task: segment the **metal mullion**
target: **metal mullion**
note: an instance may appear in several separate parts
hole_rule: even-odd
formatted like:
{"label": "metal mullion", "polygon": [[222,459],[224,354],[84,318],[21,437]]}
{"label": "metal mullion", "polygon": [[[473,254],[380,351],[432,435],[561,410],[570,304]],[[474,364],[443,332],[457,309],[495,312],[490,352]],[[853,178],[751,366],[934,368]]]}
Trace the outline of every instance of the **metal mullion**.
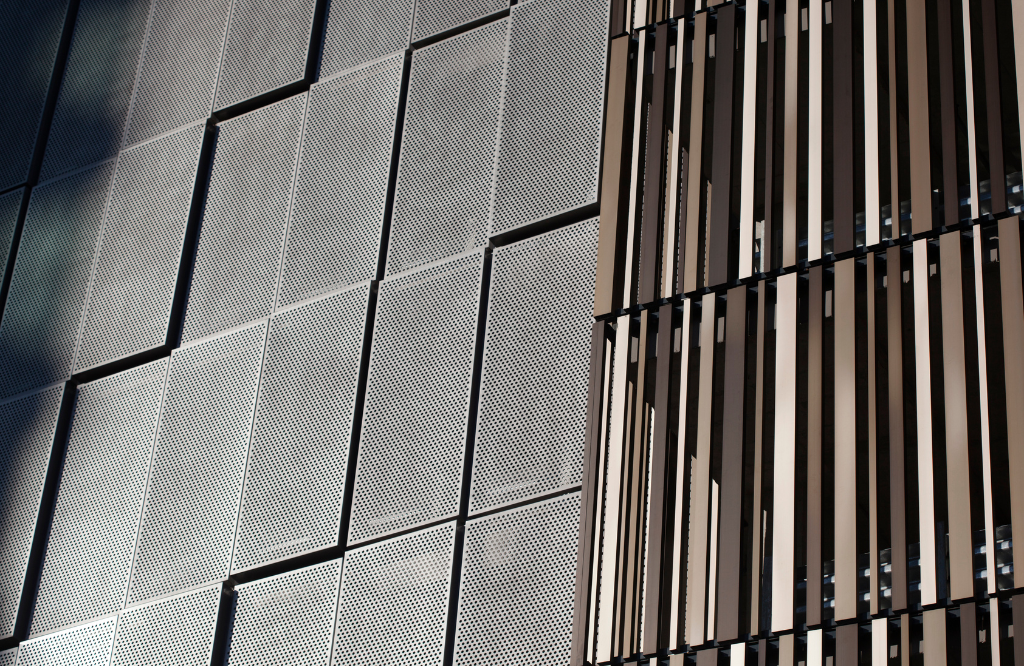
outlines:
{"label": "metal mullion", "polygon": [[[906,0],[908,105],[911,190],[912,233],[918,234],[932,229],[931,177],[928,94],[926,11],[926,0]],[[894,220],[894,238],[897,233]]]}
{"label": "metal mullion", "polygon": [[714,148],[712,162],[712,180],[719,194],[712,198],[707,243],[707,265],[708,285],[724,284],[729,278],[729,253],[732,167],[733,103],[736,19],[736,4],[728,4],[718,8],[717,13],[714,115],[713,134]]}
{"label": "metal mullion", "polygon": [[853,39],[853,0],[833,0],[833,70],[832,74],[833,100],[833,253],[839,255],[853,250],[855,246],[854,199],[854,142]]}
{"label": "metal mullion", "polygon": [[[1024,402],[1024,290],[1022,284],[1020,222],[1017,217],[1001,219],[998,224],[999,244],[999,265],[1005,372],[1006,428],[1010,470],[1009,479],[1024,479],[1024,410],[1020,409]],[[1024,543],[1024,490],[1019,484],[1011,483],[1011,523],[1014,540],[1014,586],[1018,587],[1022,578],[1017,576],[1016,554],[1024,551],[1024,547],[1016,545]]]}
{"label": "metal mullion", "polygon": [[806,624],[813,627],[822,623],[822,479],[822,363],[823,289],[822,266],[810,268],[808,296],[809,300],[808,371],[807,488],[807,525],[806,564],[807,568],[806,609]]}
{"label": "metal mullion", "polygon": [[856,351],[856,260],[851,258],[835,264],[833,297],[834,337],[834,575],[835,621],[854,619],[857,615],[857,440],[856,385],[857,364]]}
{"label": "metal mullion", "polygon": [[886,253],[886,276],[888,389],[888,419],[890,487],[890,526],[892,611],[898,611],[907,609],[907,567],[904,424],[902,313],[902,284],[901,251],[898,246],[889,248]]}
{"label": "metal mullion", "polygon": [[702,194],[702,158],[704,95],[707,40],[707,11],[694,16],[694,35],[692,49],[693,68],[692,72],[690,125],[687,169],[685,239],[685,252],[681,268],[682,278],[682,291],[688,293],[704,285],[702,277],[698,279],[699,257],[703,249],[699,247],[701,219],[700,212],[700,205]]}

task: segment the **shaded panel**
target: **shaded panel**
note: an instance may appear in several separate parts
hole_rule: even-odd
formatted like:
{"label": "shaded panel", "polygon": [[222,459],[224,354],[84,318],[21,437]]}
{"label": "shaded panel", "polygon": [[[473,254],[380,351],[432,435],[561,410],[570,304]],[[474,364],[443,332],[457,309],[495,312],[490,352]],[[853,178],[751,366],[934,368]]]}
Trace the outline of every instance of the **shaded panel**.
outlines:
{"label": "shaded panel", "polygon": [[222,599],[222,589],[220,584],[203,589],[127,610],[119,618],[116,637],[110,662],[111,666],[155,666],[167,664],[210,664],[214,640],[214,633]]}
{"label": "shaded panel", "polygon": [[0,276],[5,275],[12,246],[13,237],[25,192],[24,187],[0,196]]}
{"label": "shaded panel", "polygon": [[319,69],[320,77],[326,77],[405,49],[408,45],[414,6],[413,0],[328,0],[326,26],[323,48]]}
{"label": "shaded panel", "polygon": [[858,541],[857,536],[857,379],[856,328],[857,324],[855,259],[848,259],[835,264],[834,275],[834,472],[834,616],[836,620],[854,619],[857,614]]}
{"label": "shaded panel", "polygon": [[[1009,479],[1020,479],[1024,470],[1024,410],[1012,407],[1024,404],[1024,328],[1024,287],[1022,283],[1022,272],[1020,230],[1020,219],[1015,217],[1000,220],[998,229],[999,285],[1001,300],[1002,336],[1004,347],[1004,387],[994,386],[994,391],[1005,390],[1006,418],[1006,432],[1009,468]],[[1024,537],[1020,536],[1024,527],[1024,494],[1019,484],[1012,484],[1010,513],[1012,530],[1016,534],[1018,543],[1024,542]],[[1017,578],[1014,570],[1015,587]]]}
{"label": "shaded panel", "polygon": [[98,622],[28,641],[22,643],[18,651],[18,666],[108,666],[116,624],[116,618],[110,618]]}
{"label": "shaded panel", "polygon": [[921,604],[926,605],[937,602],[936,575],[936,534],[935,521],[932,410],[930,357],[929,272],[927,240],[918,240],[913,243],[913,272],[915,376],[915,391],[917,415],[917,460],[918,512],[920,543],[920,576]]}
{"label": "shaded panel", "polygon": [[15,666],[18,654],[18,648],[11,649],[0,652],[0,666]]}
{"label": "shaded panel", "polygon": [[[906,5],[906,17],[907,35],[906,40],[907,58],[909,147],[912,212],[912,232],[918,234],[932,229],[932,198],[929,134],[926,11],[925,0],[907,0]],[[894,236],[897,227],[894,223]]]}
{"label": "shaded panel", "polygon": [[461,26],[508,8],[509,4],[508,0],[466,0],[456,3],[447,2],[443,0],[419,0],[416,5],[412,36],[414,42]]}

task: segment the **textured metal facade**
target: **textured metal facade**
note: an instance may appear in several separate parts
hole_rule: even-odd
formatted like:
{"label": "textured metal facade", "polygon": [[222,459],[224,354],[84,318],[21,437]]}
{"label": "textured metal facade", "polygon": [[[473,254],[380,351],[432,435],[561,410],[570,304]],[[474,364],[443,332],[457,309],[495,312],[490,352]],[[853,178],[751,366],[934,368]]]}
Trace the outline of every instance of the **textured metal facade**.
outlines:
{"label": "textured metal facade", "polygon": [[109,664],[117,621],[115,617],[91,623],[24,642],[19,648],[17,666],[104,666]]}
{"label": "textured metal facade", "polygon": [[163,664],[212,664],[215,638],[223,598],[222,585],[212,586],[125,610],[118,618],[116,635],[110,659],[110,666],[155,666]]}

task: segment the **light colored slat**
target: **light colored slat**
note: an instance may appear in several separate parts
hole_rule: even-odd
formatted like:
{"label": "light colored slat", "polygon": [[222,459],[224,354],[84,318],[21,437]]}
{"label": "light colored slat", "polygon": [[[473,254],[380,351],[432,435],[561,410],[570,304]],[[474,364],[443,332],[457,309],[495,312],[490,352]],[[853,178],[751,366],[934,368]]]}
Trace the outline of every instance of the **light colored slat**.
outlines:
{"label": "light colored slat", "polygon": [[757,67],[757,54],[760,32],[758,19],[757,2],[749,2],[746,6],[744,49],[743,117],[741,146],[740,225],[738,274],[741,279],[751,276],[753,270],[754,189],[755,183]]}
{"label": "light colored slat", "polygon": [[708,619],[706,636],[708,641],[715,641],[717,591],[719,524],[719,484],[712,479],[711,484],[711,517],[710,522],[711,528],[709,536],[709,563],[708,606],[707,615]]}
{"label": "light colored slat", "polygon": [[869,611],[873,615],[877,614],[880,591],[879,578],[879,552],[878,531],[877,434],[875,352],[875,255],[871,253],[866,256],[867,275],[866,279],[867,293],[868,403],[869,480]]}
{"label": "light colored slat", "polygon": [[[968,139],[968,158],[970,182],[971,204],[971,217],[976,220],[979,216],[979,193],[977,164],[975,110],[973,85],[966,85],[966,92],[967,133]],[[965,60],[964,71],[968,73],[969,80],[973,80],[970,10],[970,2],[961,2],[962,14],[964,49]],[[1024,21],[1024,8],[1018,11],[1021,0],[1013,0],[1015,35],[1017,39],[1024,37],[1024,33],[1017,32],[1017,20]],[[1018,49],[1017,53],[1024,53]]]}
{"label": "light colored slat", "polygon": [[834,283],[834,378],[835,422],[834,479],[835,525],[834,535],[835,577],[835,620],[840,621],[856,617],[857,545],[857,515],[856,476],[857,462],[856,439],[856,352],[855,259],[848,259],[835,264]]}
{"label": "light colored slat", "polygon": [[808,260],[813,261],[821,258],[822,248],[822,92],[822,37],[824,21],[824,0],[811,0],[809,4],[809,27],[808,31],[809,47],[809,73],[808,90],[809,94],[808,127]]}
{"label": "light colored slat", "polygon": [[815,629],[808,632],[807,637],[807,666],[823,666],[823,634],[821,629]]}
{"label": "light colored slat", "polygon": [[887,624],[888,620],[884,618],[873,619],[871,623],[871,637],[872,641],[871,650],[871,666],[888,666],[888,657],[889,650],[887,632]]}
{"label": "light colored slat", "polygon": [[681,121],[681,111],[685,49],[682,37],[683,31],[680,29],[675,50],[676,59],[674,64],[675,84],[673,102],[673,123],[669,140],[669,170],[666,191],[666,213],[664,237],[662,276],[662,295],[672,295],[675,291],[675,271],[677,264],[677,234],[681,231],[676,228],[678,217],[679,182]]}
{"label": "light colored slat", "polygon": [[690,137],[688,172],[686,230],[683,290],[688,293],[703,285],[703,277],[698,281],[698,254],[703,252],[703,248],[698,247],[700,226],[703,221],[700,217],[701,181],[701,163],[704,101],[703,96],[705,81],[705,61],[707,34],[707,13],[699,13],[694,18],[694,36],[692,50],[693,58],[691,94]]}
{"label": "light colored slat", "polygon": [[985,523],[987,590],[990,595],[996,594],[994,521],[992,501],[990,433],[989,417],[986,340],[984,310],[984,301],[980,226],[972,229],[975,279],[975,314],[977,326],[978,346],[980,421],[982,445],[983,492]]}
{"label": "light colored slat", "polygon": [[642,192],[642,175],[640,171],[640,147],[644,129],[641,125],[644,100],[643,89],[646,67],[645,61],[646,47],[646,31],[638,32],[637,68],[633,132],[627,224],[627,236],[625,250],[622,306],[626,309],[637,301],[637,284],[633,281],[634,277],[633,265],[640,258],[633,256],[635,242],[634,238],[637,225],[637,200],[638,192]]}
{"label": "light colored slat", "polygon": [[923,660],[924,666],[946,666],[946,609],[936,609],[923,613]]}
{"label": "light colored slat", "polygon": [[760,586],[762,581],[763,529],[761,502],[762,482],[762,449],[764,374],[764,339],[766,292],[766,282],[762,280],[758,284],[757,324],[756,341],[757,356],[755,374],[755,421],[753,473],[753,500],[751,534],[752,560],[751,564],[750,631],[752,635],[759,635]]}
{"label": "light colored slat", "polygon": [[910,159],[912,227],[914,234],[932,230],[930,146],[929,142],[928,78],[927,65],[926,0],[907,0],[906,7],[908,87],[908,114]]}
{"label": "light colored slat", "polygon": [[690,481],[686,474],[684,438],[686,431],[687,380],[688,372],[691,303],[690,299],[684,299],[683,306],[681,335],[680,388],[679,413],[676,480],[675,490],[676,504],[674,519],[671,595],[670,630],[669,648],[675,648],[678,644],[679,604],[679,593],[683,575],[682,567],[684,518],[688,519],[688,515],[684,514],[682,501],[686,486]]}
{"label": "light colored slat", "polygon": [[865,137],[865,168],[866,244],[870,246],[878,243],[880,239],[880,201],[878,92],[877,33],[876,2],[862,2],[864,11],[863,22],[864,109]]}
{"label": "light colored slat", "polygon": [[776,632],[791,629],[793,624],[795,499],[796,433],[797,302],[797,274],[791,273],[778,278],[776,314],[776,381],[775,406],[773,532],[772,549],[772,606],[771,631]]}
{"label": "light colored slat", "polygon": [[[1002,309],[1007,425],[1007,441],[1010,468],[1009,478],[1015,480],[1024,479],[1024,410],[1020,408],[1024,403],[1024,308],[1024,294],[1022,290],[1022,278],[1020,232],[1020,223],[1017,217],[999,220],[999,262]],[[1017,537],[1024,533],[1024,490],[1019,483],[1011,483],[1011,522],[1015,543],[1024,543],[1024,537]],[[1017,579],[1016,552],[1024,552],[1024,548],[1016,548],[1014,559],[1014,587]]]}
{"label": "light colored slat", "polygon": [[786,38],[785,57],[784,146],[783,203],[783,266],[792,266],[796,264],[797,256],[797,175],[798,137],[799,31],[799,11],[795,8],[785,13],[785,32]]}
{"label": "light colored slat", "polygon": [[913,243],[913,271],[916,379],[918,506],[920,543],[921,605],[935,604],[937,600],[936,573],[934,499],[930,357],[927,240],[918,240]]}

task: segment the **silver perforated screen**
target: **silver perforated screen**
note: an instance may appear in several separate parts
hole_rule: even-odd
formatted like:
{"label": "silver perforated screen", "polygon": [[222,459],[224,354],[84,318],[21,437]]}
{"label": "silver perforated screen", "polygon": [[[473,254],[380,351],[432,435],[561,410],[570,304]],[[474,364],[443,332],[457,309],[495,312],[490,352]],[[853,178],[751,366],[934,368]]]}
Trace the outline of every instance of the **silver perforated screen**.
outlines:
{"label": "silver perforated screen", "polygon": [[342,566],[340,559],[237,587],[228,630],[227,666],[264,666],[270,664],[303,664],[319,666],[327,664],[330,656],[337,598]]}
{"label": "silver perforated screen", "polygon": [[413,31],[413,42],[450,30],[508,8],[508,0],[466,0],[462,2],[454,3],[441,0],[417,0]]}
{"label": "silver perforated screen", "polygon": [[269,315],[273,308],[306,98],[304,94],[246,114],[222,124],[219,128],[210,181],[200,228],[198,246],[186,310],[182,340],[187,342]]}
{"label": "silver perforated screen", "polygon": [[328,0],[325,36],[319,74],[322,79],[402,50],[408,47],[414,4],[414,0]]}
{"label": "silver perforated screen", "polygon": [[387,261],[387,274],[395,274],[413,267],[483,246],[486,239],[508,33],[507,18],[416,51],[413,58]]}
{"label": "silver perforated screen", "polygon": [[193,194],[195,179],[205,128],[200,123],[127,151],[119,158],[102,235],[76,366],[78,372],[163,345],[166,341],[170,315]]}
{"label": "silver perforated screen", "polygon": [[404,57],[400,54],[381,62],[315,85],[311,89],[291,221],[289,226],[286,255],[279,293],[279,305],[285,305],[349,284],[375,278],[387,195]]}
{"label": "silver perforated screen", "polygon": [[13,237],[25,190],[19,189],[0,196],[0,275],[5,274]]}
{"label": "silver perforated screen", "polygon": [[124,602],[168,362],[166,358],[78,387],[64,464],[31,623],[32,636],[51,631],[120,610]]}
{"label": "silver perforated screen", "polygon": [[[579,3],[568,0],[533,0],[513,7],[508,75],[505,95],[495,199],[491,234],[496,234],[597,201],[602,124],[609,7],[607,0]],[[573,16],[572,29],[565,28],[566,16]]]}
{"label": "silver perforated screen", "polygon": [[380,290],[375,321],[348,542],[354,543],[456,515],[460,495],[484,253],[478,252],[383,281]]}
{"label": "silver perforated screen", "polygon": [[111,618],[24,642],[20,645],[17,666],[108,666],[117,619]]}
{"label": "silver perforated screen", "polygon": [[182,666],[189,665],[204,666],[210,663],[217,617],[222,597],[222,589],[220,584],[123,611],[119,620],[110,666]]}
{"label": "silver perforated screen", "polygon": [[592,314],[599,220],[593,219],[495,250],[493,256],[478,422],[474,455],[470,511],[481,511],[581,483],[585,427]]}
{"label": "silver perforated screen", "polygon": [[444,644],[456,528],[453,522],[354,550],[346,554],[338,608],[337,630],[332,666],[344,666],[373,663],[378,660],[382,646],[401,646],[402,662],[424,666],[441,663]]}
{"label": "silver perforated screen", "polygon": [[128,599],[132,603],[225,578],[228,572],[266,328],[265,322],[255,326],[190,347],[174,350],[170,367]]}
{"label": "silver perforated screen", "polygon": [[0,651],[0,666],[15,666],[17,661],[18,649],[14,648],[9,650]]}
{"label": "silver perforated screen", "polygon": [[498,665],[568,663],[570,653],[580,496],[575,493],[467,522],[455,644],[455,664]]}

